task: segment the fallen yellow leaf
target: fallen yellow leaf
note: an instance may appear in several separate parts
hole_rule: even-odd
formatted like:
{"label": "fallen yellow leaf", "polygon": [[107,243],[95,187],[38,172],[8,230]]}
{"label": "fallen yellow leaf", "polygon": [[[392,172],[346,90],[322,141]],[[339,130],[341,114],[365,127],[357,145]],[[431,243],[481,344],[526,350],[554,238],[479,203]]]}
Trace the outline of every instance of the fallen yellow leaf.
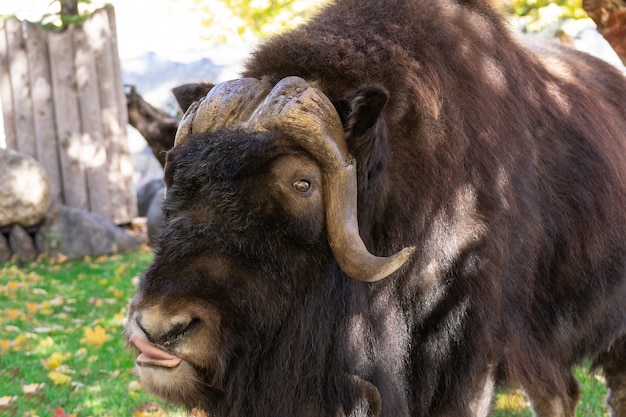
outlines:
{"label": "fallen yellow leaf", "polygon": [[114,273],[117,278],[120,278],[126,271],[127,267],[124,263],[117,268],[116,269]]}
{"label": "fallen yellow leaf", "polygon": [[72,355],[69,353],[54,352],[47,360],[42,360],[42,363],[45,368],[50,370],[54,370],[61,366],[63,362],[70,358]]}
{"label": "fallen yellow leaf", "polygon": [[36,303],[26,303],[26,307],[29,313],[34,313],[39,309],[39,305]]}
{"label": "fallen yellow leaf", "polygon": [[53,382],[56,386],[68,384],[72,381],[70,376],[57,372],[53,371],[48,373],[48,376]]}
{"label": "fallen yellow leaf", "polygon": [[101,326],[97,325],[93,329],[88,327],[84,328],[84,337],[80,342],[93,346],[101,346],[109,340],[109,336],[106,332]]}
{"label": "fallen yellow leaf", "polygon": [[115,324],[116,325],[120,326],[124,326],[126,324],[127,316],[126,314],[118,313],[114,315],[113,320]]}
{"label": "fallen yellow leaf", "polygon": [[24,334],[19,334],[13,341],[13,345],[18,347],[22,345],[26,342],[27,338]]}
{"label": "fallen yellow leaf", "polygon": [[20,315],[21,313],[19,310],[15,309],[6,309],[5,312],[8,318],[12,320],[13,320],[17,319]]}
{"label": "fallen yellow leaf", "polygon": [[499,394],[497,397],[495,407],[496,410],[505,411],[521,411],[527,406],[526,399],[523,395],[517,392],[512,392],[507,394]]}
{"label": "fallen yellow leaf", "polygon": [[12,291],[16,291],[19,289],[20,285],[20,283],[15,281],[11,281],[7,283],[7,288]]}

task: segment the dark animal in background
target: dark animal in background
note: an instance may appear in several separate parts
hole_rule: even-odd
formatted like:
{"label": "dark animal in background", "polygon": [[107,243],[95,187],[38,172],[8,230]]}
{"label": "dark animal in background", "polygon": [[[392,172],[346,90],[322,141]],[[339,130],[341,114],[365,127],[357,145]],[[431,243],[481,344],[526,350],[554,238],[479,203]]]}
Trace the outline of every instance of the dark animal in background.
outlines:
{"label": "dark animal in background", "polygon": [[211,416],[487,416],[497,384],[523,387],[538,417],[573,416],[580,391],[570,369],[586,357],[603,369],[611,392],[609,403],[615,416],[626,416],[626,84],[622,74],[595,58],[557,46],[524,47],[509,34],[499,15],[482,0],[340,0],[324,8],[311,22],[262,44],[248,59],[242,78],[217,85],[186,85],[174,91],[186,112],[166,162],[164,218],[154,257],[130,306],[127,335],[139,352],[137,369],[146,387],[171,401],[205,409]]}

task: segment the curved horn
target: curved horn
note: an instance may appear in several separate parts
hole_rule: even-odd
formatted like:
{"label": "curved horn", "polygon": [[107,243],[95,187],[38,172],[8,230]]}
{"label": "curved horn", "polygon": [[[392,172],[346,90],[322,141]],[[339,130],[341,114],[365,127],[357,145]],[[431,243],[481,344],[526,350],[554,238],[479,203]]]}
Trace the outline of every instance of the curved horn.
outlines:
{"label": "curved horn", "polygon": [[344,137],[344,130],[338,114],[329,99],[320,91],[312,87],[301,78],[293,76],[282,79],[273,89],[262,104],[251,117],[250,123],[260,128],[270,130],[276,129],[285,132],[301,146],[313,155],[325,171],[339,169],[347,164],[348,152]]}
{"label": "curved horn", "polygon": [[359,234],[357,215],[357,178],[354,160],[348,152],[341,120],[330,100],[320,91],[312,87],[302,78],[293,76],[282,79],[270,92],[267,83],[250,78],[228,81],[217,85],[201,100],[193,104],[187,111],[180,124],[176,135],[175,144],[180,143],[188,134],[209,132],[226,127],[238,127],[254,130],[281,130],[306,150],[319,162],[323,173],[325,206],[329,241],[333,254],[342,270],[349,276],[360,281],[373,282],[384,278],[394,272],[406,262],[414,249],[409,247],[389,257],[378,257],[368,251]]}
{"label": "curved horn", "polygon": [[328,230],[328,239],[334,255],[342,270],[352,278],[366,282],[376,282],[390,275],[403,265],[414,251],[414,247],[408,247],[389,257],[379,257],[370,253],[363,242],[359,234],[357,214],[357,183],[356,166],[352,164],[347,166],[343,169],[324,175],[324,197]]}
{"label": "curved horn", "polygon": [[323,172],[324,196],[329,242],[334,255],[341,269],[349,276],[360,281],[373,282],[383,279],[401,267],[413,252],[415,248],[407,248],[389,257],[378,257],[369,252],[359,234],[357,214],[357,182],[356,163],[347,150],[342,123],[333,104],[322,92],[312,87],[304,80],[298,77],[287,77],[279,82],[252,117],[251,122],[258,123],[266,129],[279,129],[288,133],[290,137],[310,153],[320,164]]}
{"label": "curved horn", "polygon": [[206,96],[189,107],[179,124],[175,139],[174,145],[178,144],[192,133],[207,133],[226,127],[245,126],[252,114],[270,91],[268,84],[253,78],[242,78],[221,83],[212,88]]}

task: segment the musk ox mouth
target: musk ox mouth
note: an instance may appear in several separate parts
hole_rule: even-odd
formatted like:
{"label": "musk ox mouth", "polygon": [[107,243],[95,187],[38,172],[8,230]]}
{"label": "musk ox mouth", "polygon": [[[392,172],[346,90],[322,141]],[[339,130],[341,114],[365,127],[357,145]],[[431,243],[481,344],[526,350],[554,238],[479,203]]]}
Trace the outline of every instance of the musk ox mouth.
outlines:
{"label": "musk ox mouth", "polygon": [[141,352],[136,359],[136,364],[139,366],[151,366],[165,368],[175,368],[182,362],[182,358],[176,356],[156,346],[149,341],[147,339],[144,335],[138,334],[133,334],[130,338],[130,342]]}

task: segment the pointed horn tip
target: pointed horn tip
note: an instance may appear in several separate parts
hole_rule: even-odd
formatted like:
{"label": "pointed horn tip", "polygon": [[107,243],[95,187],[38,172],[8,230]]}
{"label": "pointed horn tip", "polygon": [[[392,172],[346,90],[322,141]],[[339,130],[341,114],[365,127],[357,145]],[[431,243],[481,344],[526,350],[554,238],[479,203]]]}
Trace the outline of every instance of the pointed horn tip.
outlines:
{"label": "pointed horn tip", "polygon": [[411,246],[403,249],[399,252],[387,258],[390,262],[390,267],[386,272],[385,276],[381,277],[380,280],[390,275],[396,271],[406,263],[411,256],[415,251],[415,246]]}
{"label": "pointed horn tip", "polygon": [[356,280],[369,283],[381,281],[382,280],[395,272],[404,265],[415,251],[416,247],[412,246],[403,249],[395,254],[388,257],[374,257],[378,262],[378,267],[369,268],[362,265],[359,269],[352,272],[344,271],[347,275]]}
{"label": "pointed horn tip", "polygon": [[415,246],[411,246],[403,249],[395,255],[394,256],[401,260],[401,261],[403,265],[414,252],[415,252],[416,248]]}

